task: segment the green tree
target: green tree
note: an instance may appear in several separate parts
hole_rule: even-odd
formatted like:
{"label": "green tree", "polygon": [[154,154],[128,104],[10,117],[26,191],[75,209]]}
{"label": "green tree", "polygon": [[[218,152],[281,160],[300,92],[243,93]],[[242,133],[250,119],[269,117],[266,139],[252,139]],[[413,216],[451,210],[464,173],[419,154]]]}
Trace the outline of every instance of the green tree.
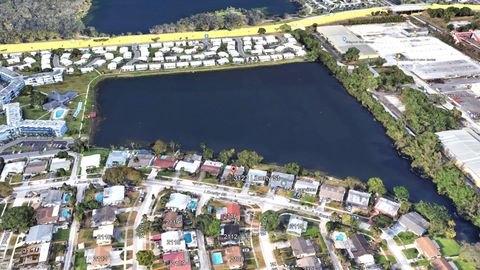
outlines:
{"label": "green tree", "polygon": [[221,235],[220,234],[221,226],[221,221],[217,219],[213,216],[209,214],[202,214],[198,216],[197,216],[195,220],[195,227],[201,231],[206,236],[212,237]]}
{"label": "green tree", "polygon": [[360,58],[359,57],[360,50],[355,47],[350,47],[342,56],[343,60],[347,62],[351,62],[356,61]]}
{"label": "green tree", "polygon": [[449,212],[445,206],[434,203],[421,201],[415,205],[415,210],[427,219],[430,223],[428,231],[430,235],[435,236],[442,236],[446,237],[451,238],[455,237],[455,229],[454,231],[455,224],[451,218]]}
{"label": "green tree", "polygon": [[265,33],[267,32],[265,28],[261,27],[262,28],[259,28],[257,33],[261,35],[267,34]]}
{"label": "green tree", "polygon": [[159,139],[155,141],[155,142],[152,146],[152,150],[156,155],[160,155],[166,152],[167,150],[167,144],[163,141]]}
{"label": "green tree", "polygon": [[30,97],[30,100],[31,106],[36,107],[40,107],[45,103],[47,102],[47,97],[43,94],[38,91],[33,91]]}
{"label": "green tree", "polygon": [[5,198],[11,195],[13,191],[12,187],[6,182],[0,182],[0,198]]}
{"label": "green tree", "polygon": [[400,202],[404,202],[409,200],[409,191],[403,186],[395,186],[393,189],[396,199],[400,201]]}
{"label": "green tree", "polygon": [[251,168],[254,166],[259,164],[263,159],[263,157],[254,151],[243,150],[237,154],[238,161],[240,165],[250,168]]}
{"label": "green tree", "polygon": [[235,152],[235,150],[236,149],[232,148],[227,150],[228,149],[221,150],[218,157],[219,161],[225,164],[228,164],[232,158]]}
{"label": "green tree", "polygon": [[368,191],[371,193],[375,193],[379,196],[383,196],[387,191],[383,183],[382,179],[381,179],[377,177],[372,177],[374,178],[370,178],[367,183],[368,187]]}
{"label": "green tree", "polygon": [[291,32],[292,29],[290,25],[286,24],[284,24],[280,26],[280,31],[285,32]]}
{"label": "green tree", "polygon": [[33,208],[29,206],[18,206],[16,207],[8,208],[2,217],[2,223],[0,223],[0,227],[4,230],[10,230],[16,233],[25,233],[28,229],[36,224],[35,216],[35,212]]}
{"label": "green tree", "polygon": [[64,151],[60,151],[54,156],[57,158],[67,158],[69,157],[68,152]]}
{"label": "green tree", "polygon": [[152,222],[147,219],[149,218],[145,215],[143,215],[142,218],[141,223],[137,226],[136,231],[137,234],[141,237],[142,237],[152,230]]}
{"label": "green tree", "polygon": [[113,185],[138,185],[145,178],[144,174],[140,171],[130,167],[123,166],[120,167],[107,168],[103,176],[103,181],[108,184]]}
{"label": "green tree", "polygon": [[300,171],[300,165],[298,163],[292,162],[284,165],[284,170],[285,168],[286,173],[298,175]]}
{"label": "green tree", "polygon": [[469,263],[472,267],[476,269],[480,269],[480,242],[473,243],[463,242],[462,242],[460,246],[460,251],[459,258]]}
{"label": "green tree", "polygon": [[277,230],[280,224],[279,215],[277,212],[270,210],[269,210],[263,213],[262,212],[261,221],[262,226],[267,232],[271,232]]}
{"label": "green tree", "polygon": [[147,266],[151,266],[155,257],[153,251],[149,250],[141,250],[136,253],[136,259],[140,265]]}
{"label": "green tree", "polygon": [[204,159],[209,160],[213,159],[214,155],[214,153],[213,149],[207,147],[207,148],[204,149],[202,154]]}

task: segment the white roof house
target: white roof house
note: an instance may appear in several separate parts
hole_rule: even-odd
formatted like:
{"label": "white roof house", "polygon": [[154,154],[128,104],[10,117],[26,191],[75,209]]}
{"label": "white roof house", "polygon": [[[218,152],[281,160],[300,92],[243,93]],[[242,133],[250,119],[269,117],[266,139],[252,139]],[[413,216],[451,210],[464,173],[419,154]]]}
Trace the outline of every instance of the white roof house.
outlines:
{"label": "white roof house", "polygon": [[374,207],[374,209],[381,213],[389,216],[394,217],[397,215],[398,211],[400,208],[400,204],[396,202],[382,197],[377,202]]}
{"label": "white roof house", "polygon": [[161,236],[161,244],[163,252],[184,251],[186,250],[186,245],[183,231],[167,231],[169,232],[162,233]]}
{"label": "white roof house", "polygon": [[35,243],[39,243],[50,242],[52,239],[54,225],[53,224],[50,224],[46,225],[38,225],[31,227],[25,239],[25,243],[30,244]]}
{"label": "white roof house", "polygon": [[248,172],[246,182],[251,184],[260,185],[265,185],[265,184],[267,177],[267,171],[252,169],[251,168]]}
{"label": "white roof house", "polygon": [[103,196],[103,204],[106,205],[115,205],[119,204],[123,202],[125,197],[125,186],[122,186],[119,185],[110,187],[104,189]]}
{"label": "white roof house", "polygon": [[183,161],[180,161],[176,164],[175,169],[176,171],[180,171],[182,170],[191,174],[197,172],[200,167],[201,163],[201,161],[196,160],[192,162],[185,161],[181,160]]}
{"label": "white roof house", "polygon": [[93,236],[96,240],[97,245],[106,245],[111,244],[113,235],[114,233],[114,227],[113,223],[108,225],[100,226],[95,230],[93,232]]}
{"label": "white roof house", "polygon": [[23,171],[26,163],[23,161],[19,161],[21,162],[17,162],[9,163],[5,164],[4,168],[1,174],[0,179],[1,182],[5,182],[6,178],[10,173],[15,174],[21,174]]}
{"label": "white roof house", "polygon": [[93,154],[95,155],[86,156],[82,156],[81,161],[81,165],[80,165],[82,169],[85,168],[85,169],[90,168],[95,168],[100,166],[100,162],[101,158],[100,154]]}
{"label": "white roof house", "polygon": [[166,205],[166,208],[172,209],[185,210],[190,202],[191,201],[191,197],[187,195],[180,193],[172,193],[170,196],[169,200]]}
{"label": "white roof house", "polygon": [[295,191],[312,195],[316,195],[317,192],[319,187],[320,183],[314,179],[308,178],[300,178],[295,181],[294,189]]}
{"label": "white roof house", "polygon": [[347,203],[357,207],[365,209],[369,207],[368,206],[371,195],[370,193],[362,192],[351,189],[350,189],[348,193],[348,196],[346,201]]}
{"label": "white roof house", "polygon": [[301,236],[302,233],[306,231],[308,226],[308,222],[304,220],[300,217],[296,215],[291,215],[289,221],[287,228],[287,233],[299,236]]}
{"label": "white roof house", "polygon": [[69,170],[71,165],[71,161],[67,159],[63,158],[53,158],[51,161],[50,167],[50,171],[56,171],[60,169],[65,169],[63,170],[68,171]]}

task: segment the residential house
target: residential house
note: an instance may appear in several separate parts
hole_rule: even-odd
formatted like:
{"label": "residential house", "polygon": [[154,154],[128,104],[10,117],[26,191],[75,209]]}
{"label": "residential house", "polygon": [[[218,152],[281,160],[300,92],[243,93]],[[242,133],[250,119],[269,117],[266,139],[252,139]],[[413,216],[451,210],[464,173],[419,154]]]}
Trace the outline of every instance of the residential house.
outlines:
{"label": "residential house", "polygon": [[296,260],[296,267],[298,267],[302,269],[315,270],[322,270],[322,267],[320,259],[314,256],[311,256],[302,258]]}
{"label": "residential house", "polygon": [[431,260],[432,259],[439,258],[441,255],[438,245],[432,240],[428,237],[424,236],[426,237],[421,237],[415,240],[415,246],[421,255],[427,259]]}
{"label": "residential house", "polygon": [[237,224],[222,224],[221,226],[220,241],[223,245],[235,245],[239,243],[240,239],[240,226]]}
{"label": "residential house", "polygon": [[40,243],[51,242],[54,228],[54,224],[48,224],[44,225],[37,225],[30,228],[28,233],[25,239],[25,243],[28,244],[35,244]]}
{"label": "residential house", "polygon": [[132,158],[130,159],[128,163],[128,167],[136,168],[136,169],[149,167],[152,163],[154,158],[154,156],[150,151],[144,150],[139,150],[134,153]]}
{"label": "residential house", "polygon": [[178,251],[185,251],[186,249],[186,245],[183,231],[169,231],[161,234],[161,243],[162,249],[164,253]]}
{"label": "residential house", "polygon": [[428,229],[430,225],[428,221],[423,218],[419,213],[415,212],[411,212],[406,214],[402,215],[398,221],[399,224],[407,230],[412,232],[418,236],[420,236],[424,234]]}
{"label": "residential house", "polygon": [[371,194],[369,193],[358,191],[352,189],[350,190],[349,190],[347,198],[346,203],[354,207],[360,208],[365,210],[368,209],[370,197],[371,197]]}
{"label": "residential house", "polygon": [[291,174],[288,174],[280,172],[272,172],[271,176],[269,180],[269,186],[273,189],[280,188],[288,190],[292,190],[295,179],[295,175]]}
{"label": "residential house", "polygon": [[29,162],[25,168],[24,172],[24,176],[33,176],[38,174],[45,173],[48,164],[48,160],[41,159],[39,160],[33,160]]}
{"label": "residential house", "polygon": [[174,169],[177,162],[176,158],[170,156],[164,155],[162,155],[162,156],[155,159],[153,163],[153,167],[156,169],[161,170],[169,170]]}
{"label": "residential house", "polygon": [[346,190],[345,188],[341,186],[337,186],[324,183],[320,187],[319,196],[320,200],[335,201],[339,202],[343,202],[345,195]]}
{"label": "residential house", "polygon": [[231,246],[225,248],[224,251],[223,257],[229,269],[242,269],[244,264],[244,260],[242,250],[240,246]]}
{"label": "residential house", "polygon": [[292,249],[293,254],[297,259],[311,256],[315,256],[316,252],[314,244],[310,239],[306,239],[302,237],[297,237],[289,239],[289,242]]}
{"label": "residential house", "polygon": [[[232,179],[234,175],[236,177],[239,179],[243,180],[241,176],[244,174],[245,170],[246,169],[242,166],[237,166],[227,165],[223,171],[223,173],[221,177],[221,180],[224,181],[228,179],[228,177],[232,177]],[[235,167],[234,171],[231,170]]]}
{"label": "residential house", "polygon": [[0,180],[1,182],[5,182],[7,177],[8,176],[14,174],[22,174],[25,166],[25,162],[21,161],[18,162],[6,163],[1,173]]}
{"label": "residential house", "polygon": [[51,161],[50,167],[49,170],[53,172],[57,171],[61,169],[66,170],[64,171],[69,171],[71,166],[71,161],[67,159],[63,158],[53,158]]}
{"label": "residential house", "polygon": [[175,169],[177,171],[184,171],[190,174],[193,174],[197,172],[200,167],[201,163],[202,157],[194,154],[187,157],[183,160],[180,161],[176,164]]}
{"label": "residential house", "polygon": [[191,270],[191,263],[189,253],[188,251],[177,251],[179,252],[174,252],[164,253],[163,256],[163,260],[169,270]]}
{"label": "residential house", "polygon": [[289,222],[287,228],[287,233],[298,236],[301,236],[302,233],[306,231],[308,226],[308,222],[304,220],[299,216],[291,214],[290,217]]}
{"label": "residential house", "polygon": [[126,165],[127,157],[128,159],[129,155],[128,151],[122,151],[114,150],[116,151],[112,151],[109,155],[106,162],[106,168],[110,168],[115,167],[122,166]]}
{"label": "residential house", "polygon": [[105,245],[111,245],[114,232],[114,227],[113,223],[108,225],[100,226],[95,230],[93,232],[93,236],[96,240],[96,244],[100,246]]}
{"label": "residential house", "polygon": [[111,206],[107,206],[97,209],[92,210],[92,227],[96,227],[113,224],[115,222],[116,218],[116,208]]}
{"label": "residential house", "polygon": [[265,183],[267,179],[267,171],[258,170],[254,169],[249,169],[247,176],[247,178],[246,183],[252,185],[261,185],[261,186],[265,185]]}
{"label": "residential house", "polygon": [[360,234],[355,234],[350,237],[351,245],[349,252],[350,255],[357,263],[365,266],[372,265],[375,263],[372,250],[366,239],[364,235]]}
{"label": "residential house", "polygon": [[81,162],[80,168],[81,167],[83,171],[84,170],[90,169],[97,168],[100,166],[101,156],[100,154],[93,154],[95,155],[83,156],[82,155]]}
{"label": "residential house", "polygon": [[206,160],[203,164],[200,169],[201,172],[205,172],[213,176],[218,176],[223,166],[223,163],[209,160]]}
{"label": "residential house", "polygon": [[296,180],[294,187],[295,192],[309,195],[316,196],[320,183],[314,179],[312,178],[303,177]]}
{"label": "residential house", "polygon": [[223,222],[240,222],[241,214],[241,207],[239,204],[235,203],[231,203],[225,207],[219,208],[217,208],[216,214],[218,219],[219,219]]}
{"label": "residential house", "polygon": [[111,260],[112,246],[97,246],[99,247],[85,251],[85,255],[87,263],[87,270],[91,270],[104,269],[108,268],[111,264]]}
{"label": "residential house", "polygon": [[61,206],[57,205],[56,206],[48,207],[41,207],[36,209],[35,212],[35,217],[38,225],[51,224],[53,224],[57,222],[59,218],[59,213],[60,207]]}
{"label": "residential house", "polygon": [[394,201],[381,197],[378,200],[374,207],[374,210],[381,214],[383,214],[389,216],[393,218],[397,215],[398,211],[400,208],[400,204]]}
{"label": "residential house", "polygon": [[71,101],[77,97],[78,97],[78,92],[70,91],[68,91],[64,93],[53,92],[48,94],[47,96],[48,102],[43,105],[43,109],[47,111],[51,111]]}
{"label": "residential house", "polygon": [[438,258],[431,261],[431,266],[436,270],[450,270],[459,269],[456,267],[454,268],[446,259],[442,258]]}
{"label": "residential house", "polygon": [[166,205],[166,208],[171,209],[175,209],[181,211],[187,209],[188,205],[191,201],[192,200],[190,196],[180,193],[174,193],[170,194],[169,200]]}
{"label": "residential house", "polygon": [[21,251],[15,254],[15,260],[14,269],[49,269],[48,259],[49,259],[50,250],[51,242],[42,243],[30,244],[25,245],[20,248],[16,249]]}
{"label": "residential house", "polygon": [[57,205],[61,205],[63,201],[63,193],[61,190],[51,189],[47,191],[40,194],[40,197],[42,206],[47,207],[55,206]]}
{"label": "residential house", "polygon": [[118,185],[105,188],[103,194],[103,205],[117,205],[123,203],[125,196],[125,186]]}
{"label": "residential house", "polygon": [[163,219],[162,228],[165,231],[170,231],[181,230],[183,227],[183,216],[175,211],[168,211],[163,215]]}

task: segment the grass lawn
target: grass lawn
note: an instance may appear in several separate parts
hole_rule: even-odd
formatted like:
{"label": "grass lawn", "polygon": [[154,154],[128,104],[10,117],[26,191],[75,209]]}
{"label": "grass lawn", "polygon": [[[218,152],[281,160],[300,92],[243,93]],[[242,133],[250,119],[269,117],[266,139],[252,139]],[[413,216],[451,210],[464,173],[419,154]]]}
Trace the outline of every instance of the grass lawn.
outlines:
{"label": "grass lawn", "polygon": [[457,266],[459,270],[475,270],[475,267],[471,265],[467,262],[462,260],[454,260],[455,265]]}
{"label": "grass lawn", "polygon": [[70,229],[59,229],[53,236],[53,241],[67,241],[69,239]]}
{"label": "grass lawn", "polygon": [[458,256],[460,253],[460,247],[458,243],[454,240],[453,239],[441,238],[435,238],[434,240],[438,243],[441,249],[441,252],[443,256],[449,257]]}
{"label": "grass lawn", "polygon": [[418,252],[416,248],[411,248],[409,249],[405,249],[401,251],[406,255],[407,259],[413,259],[418,257]]}
{"label": "grass lawn", "polygon": [[218,184],[218,179],[213,177],[207,177],[203,179],[202,182],[212,184]]}
{"label": "grass lawn", "polygon": [[75,260],[74,269],[77,270],[86,270],[87,268],[86,258],[84,256],[84,251],[77,251],[75,256]]}
{"label": "grass lawn", "polygon": [[85,245],[92,244],[95,242],[95,241],[93,237],[93,228],[88,228],[90,229],[82,229],[79,231],[78,242],[79,243],[85,243]]}
{"label": "grass lawn", "polygon": [[395,242],[399,245],[406,245],[413,244],[417,237],[414,233],[410,232],[401,232],[394,238]]}

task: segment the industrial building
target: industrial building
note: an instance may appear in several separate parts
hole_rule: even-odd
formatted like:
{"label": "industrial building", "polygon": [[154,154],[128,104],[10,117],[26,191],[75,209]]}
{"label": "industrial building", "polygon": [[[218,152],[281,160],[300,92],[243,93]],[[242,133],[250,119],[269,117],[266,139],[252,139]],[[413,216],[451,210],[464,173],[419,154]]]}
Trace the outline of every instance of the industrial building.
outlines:
{"label": "industrial building", "polygon": [[470,177],[477,187],[480,187],[480,136],[476,134],[470,129],[463,129],[459,130],[453,130],[438,132],[437,134],[443,146],[445,152],[456,164],[460,168]]}
{"label": "industrial building", "polygon": [[359,49],[359,59],[371,59],[379,57],[378,53],[364,40],[360,38],[351,31],[346,27],[342,25],[333,25],[329,26],[325,26],[317,27],[317,32],[321,34],[339,53],[343,54],[347,52],[349,48],[353,47]]}

